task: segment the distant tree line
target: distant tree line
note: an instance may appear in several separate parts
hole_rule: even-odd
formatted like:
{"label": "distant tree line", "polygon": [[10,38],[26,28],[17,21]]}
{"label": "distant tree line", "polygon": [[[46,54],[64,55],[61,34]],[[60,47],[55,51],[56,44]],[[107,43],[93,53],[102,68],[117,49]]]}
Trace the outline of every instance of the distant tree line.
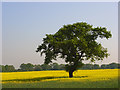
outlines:
{"label": "distant tree line", "polygon": [[[34,65],[30,63],[24,64],[24,63],[20,65],[19,69],[14,69],[16,68],[12,65],[0,65],[0,72],[17,72],[21,71],[19,72],[24,71],[36,71],[51,70],[65,70],[64,66],[65,68],[65,64],[60,64],[54,63],[47,65],[49,64],[43,64],[41,65],[37,64],[39,65]],[[120,64],[115,63],[111,63],[109,64],[102,64],[101,66],[97,64],[84,64],[82,68],[78,68],[83,70],[98,69],[118,69],[116,68],[120,69]]]}

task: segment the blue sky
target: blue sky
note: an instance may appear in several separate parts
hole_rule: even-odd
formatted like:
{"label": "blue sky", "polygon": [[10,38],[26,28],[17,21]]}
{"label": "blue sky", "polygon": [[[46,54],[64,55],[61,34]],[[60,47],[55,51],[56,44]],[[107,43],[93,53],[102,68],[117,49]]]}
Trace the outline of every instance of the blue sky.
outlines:
{"label": "blue sky", "polygon": [[[105,39],[98,41],[102,43],[104,47],[108,48],[108,51],[111,55],[106,59],[102,62],[95,62],[100,64],[105,63],[117,62],[118,60],[118,3],[116,2],[110,2],[112,3],[106,2],[101,3],[89,2],[75,2],[77,3],[69,2],[63,2],[65,3],[59,2],[44,2],[46,3],[40,2],[26,2],[28,3],[22,2],[17,2],[19,3],[11,2],[4,2],[2,6],[2,19],[3,31],[2,35],[3,39],[3,59],[2,63],[5,64],[11,64],[17,67],[22,63],[27,63],[29,62],[35,64],[42,64],[43,62],[44,57],[40,57],[38,53],[35,52],[36,49],[38,45],[42,43],[42,38],[44,38],[46,33],[47,34],[53,34],[58,31],[60,27],[67,24],[71,24],[77,22],[86,22],[89,24],[93,25],[94,27],[99,26],[105,27],[112,32],[112,38],[108,40],[103,40]],[[57,62],[61,63],[64,63],[63,60],[57,59],[60,60]]]}

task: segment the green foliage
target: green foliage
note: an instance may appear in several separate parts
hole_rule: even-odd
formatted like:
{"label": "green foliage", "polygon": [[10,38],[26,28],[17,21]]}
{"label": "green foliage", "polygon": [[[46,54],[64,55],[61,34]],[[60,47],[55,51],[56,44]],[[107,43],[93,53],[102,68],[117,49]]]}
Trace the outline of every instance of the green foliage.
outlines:
{"label": "green foliage", "polygon": [[16,70],[14,66],[12,65],[7,65],[3,66],[5,65],[0,65],[0,69],[2,69],[0,71],[5,72],[15,72]]}
{"label": "green foliage", "polygon": [[40,45],[38,47],[36,51],[41,53],[41,56],[44,52],[45,56],[45,63],[47,64],[52,62],[52,60],[56,60],[57,56],[59,56],[61,58],[65,59],[65,62],[69,64],[66,65],[66,71],[73,71],[77,70],[78,67],[83,65],[82,62],[84,60],[90,60],[91,62],[95,62],[97,60],[102,60],[105,58],[103,57],[108,57],[107,49],[102,46],[101,44],[96,41],[99,38],[105,38],[107,39],[111,37],[112,36],[110,31],[106,31],[108,30],[104,27],[101,27],[93,28],[93,26],[88,24],[84,22],[79,22],[74,24],[64,25],[61,29],[60,27],[59,31],[52,35],[53,34],[46,34],[46,38],[43,38],[43,43]]}
{"label": "green foliage", "polygon": [[100,69],[100,66],[98,64],[94,64],[93,67],[95,69]]}
{"label": "green foliage", "polygon": [[108,67],[104,64],[102,65],[101,66],[102,69],[106,69]]}
{"label": "green foliage", "polygon": [[111,63],[109,64],[105,64],[101,65],[101,69],[115,69],[119,68],[120,70],[119,64],[120,66],[120,64],[115,63]]}
{"label": "green foliage", "polygon": [[6,71],[10,72],[15,71],[15,69],[13,65],[6,65],[5,67]]}
{"label": "green foliage", "polygon": [[52,68],[50,65],[46,64],[42,64],[41,66],[42,70],[51,70]]}
{"label": "green foliage", "polygon": [[24,64],[24,63],[20,65],[21,70],[24,71],[33,71],[34,69],[33,70],[34,65],[30,63]]}
{"label": "green foliage", "polygon": [[0,65],[0,72],[2,72],[2,65]]}
{"label": "green foliage", "polygon": [[34,71],[41,71],[42,69],[43,68],[39,65],[35,65],[34,67]]}
{"label": "green foliage", "polygon": [[86,64],[81,68],[84,69],[94,69],[94,65],[90,64]]}
{"label": "green foliage", "polygon": [[[100,66],[97,64],[88,64],[78,63],[79,65],[74,66],[74,65],[70,67],[68,64],[64,65],[66,64],[59,64],[55,63],[51,64],[47,65],[49,64],[35,65],[31,64],[32,66],[32,68],[28,68],[27,65],[28,64],[24,64],[24,63],[20,65],[21,69],[15,69],[13,65],[7,65],[3,66],[5,65],[0,65],[0,72],[12,72],[19,71],[17,72],[26,71],[32,71],[30,70],[34,71],[38,71],[51,70],[68,70],[68,72],[71,67],[71,71],[72,69],[72,68],[76,67],[76,71],[78,69],[83,69],[87,70],[92,69],[120,69],[120,64],[118,63],[103,64]],[[5,68],[6,67],[8,68]]]}
{"label": "green foliage", "polygon": [[61,64],[59,65],[60,69],[61,70],[65,70],[65,64]]}
{"label": "green foliage", "polygon": [[51,64],[50,65],[52,68],[52,70],[59,70],[60,68],[60,66],[56,63]]}
{"label": "green foliage", "polygon": [[118,64],[114,63],[109,64],[109,67],[112,69],[117,69],[118,68]]}

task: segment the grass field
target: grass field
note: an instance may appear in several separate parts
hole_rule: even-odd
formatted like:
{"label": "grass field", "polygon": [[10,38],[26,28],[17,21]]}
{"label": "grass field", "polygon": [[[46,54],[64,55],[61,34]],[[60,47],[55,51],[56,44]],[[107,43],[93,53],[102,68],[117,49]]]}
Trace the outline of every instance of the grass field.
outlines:
{"label": "grass field", "polygon": [[12,72],[2,73],[2,87],[5,88],[118,88],[118,69],[101,69],[97,70],[79,70],[74,72],[74,76],[73,78],[69,78],[68,76],[68,72],[58,70],[56,71],[40,71],[22,72]]}

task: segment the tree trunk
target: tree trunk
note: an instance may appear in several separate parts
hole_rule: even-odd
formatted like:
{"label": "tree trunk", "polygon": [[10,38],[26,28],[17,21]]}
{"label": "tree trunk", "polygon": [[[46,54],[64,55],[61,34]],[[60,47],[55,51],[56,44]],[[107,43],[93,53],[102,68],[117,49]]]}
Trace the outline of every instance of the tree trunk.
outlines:
{"label": "tree trunk", "polygon": [[71,71],[69,71],[69,78],[72,78],[73,76],[73,72]]}

